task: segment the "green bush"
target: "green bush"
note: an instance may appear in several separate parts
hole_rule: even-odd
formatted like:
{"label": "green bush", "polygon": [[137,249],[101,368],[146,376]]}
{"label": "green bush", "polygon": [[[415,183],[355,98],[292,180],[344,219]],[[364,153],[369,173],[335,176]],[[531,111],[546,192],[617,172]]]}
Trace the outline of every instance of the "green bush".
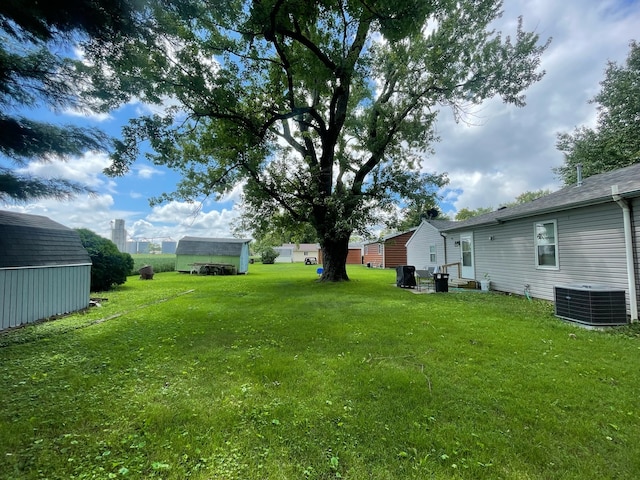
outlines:
{"label": "green bush", "polygon": [[83,245],[88,252],[92,261],[91,276],[91,291],[106,291],[111,289],[115,286],[126,282],[127,276],[133,267],[134,263],[132,257],[127,253],[121,253],[112,241],[102,237],[87,229],[77,229]]}
{"label": "green bush", "polygon": [[279,251],[278,253],[274,248],[270,247],[265,247],[260,253],[261,256],[261,260],[263,264],[274,264],[275,260],[279,255]]}

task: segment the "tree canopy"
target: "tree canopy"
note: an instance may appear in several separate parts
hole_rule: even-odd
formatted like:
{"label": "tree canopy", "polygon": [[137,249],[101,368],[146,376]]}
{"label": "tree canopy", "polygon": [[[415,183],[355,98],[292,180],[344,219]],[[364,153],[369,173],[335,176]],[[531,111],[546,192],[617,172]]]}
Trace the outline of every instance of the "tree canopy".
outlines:
{"label": "tree canopy", "polygon": [[582,164],[582,175],[586,177],[631,165],[640,162],[640,45],[633,40],[630,44],[630,50],[624,66],[609,62],[605,71],[605,78],[600,84],[602,89],[590,102],[598,104],[598,115],[596,128],[582,126],[575,129],[573,133],[562,133],[558,135],[557,147],[564,155],[564,164],[555,170],[566,185],[575,183],[577,174],[576,166]]}
{"label": "tree canopy", "polygon": [[405,231],[417,226],[424,220],[439,219],[445,219],[438,208],[437,198],[435,192],[432,196],[418,199],[412,199],[399,213],[400,216],[395,217],[395,221],[388,222],[388,225],[398,231]]}
{"label": "tree canopy", "polygon": [[[521,204],[530,202],[547,195],[552,192],[548,189],[541,189],[534,191],[525,191],[517,196],[514,201],[508,202],[500,205],[500,208],[510,207]],[[465,207],[459,210],[455,216],[455,220],[461,221],[491,212],[495,209],[491,206],[487,207],[479,207],[473,210]]]}
{"label": "tree canopy", "polygon": [[525,105],[524,90],[542,77],[538,63],[549,42],[540,43],[538,35],[524,30],[521,18],[512,37],[493,30],[492,23],[501,16],[501,1],[491,0],[432,1],[424,0],[148,0],[136,32],[118,41],[88,44],[86,52],[96,69],[93,96],[104,100],[107,109],[133,98],[167,107],[159,114],[134,119],[126,128],[116,148],[110,173],[123,175],[140,154],[137,146],[148,141],[151,161],[179,170],[183,177],[175,192],[164,194],[157,201],[225,194],[239,183],[244,185],[244,205],[254,218],[269,219],[279,216],[291,224],[310,223],[323,250],[324,269],[322,280],[348,280],[345,266],[351,232],[365,231],[385,211],[392,211],[398,203],[430,195],[433,182],[443,181],[441,175],[422,174],[423,162],[437,138],[434,127],[439,108],[448,107],[458,116],[467,108],[495,95],[516,106]]}
{"label": "tree canopy", "polygon": [[492,212],[494,210],[493,207],[480,207],[476,209],[470,209],[466,207],[462,208],[456,213],[455,218],[456,221],[462,221],[481,215]]}
{"label": "tree canopy", "polygon": [[79,155],[89,150],[100,150],[108,147],[107,137],[96,130],[70,125],[57,125],[36,120],[34,110],[43,107],[58,111],[67,108],[82,108],[77,86],[81,84],[76,61],[62,53],[82,36],[90,35],[97,39],[113,38],[132,29],[130,2],[120,1],[69,0],[62,3],[58,2],[6,0],[0,3],[0,106],[0,201],[26,201],[33,198],[51,197],[66,198],[80,192],[88,191],[87,187],[61,179],[44,179],[22,174],[16,170],[33,160],[42,162]]}
{"label": "tree canopy", "polygon": [[500,205],[502,207],[509,207],[525,203],[527,203],[552,193],[550,189],[542,189],[534,191],[526,191],[517,196],[514,201],[505,203]]}

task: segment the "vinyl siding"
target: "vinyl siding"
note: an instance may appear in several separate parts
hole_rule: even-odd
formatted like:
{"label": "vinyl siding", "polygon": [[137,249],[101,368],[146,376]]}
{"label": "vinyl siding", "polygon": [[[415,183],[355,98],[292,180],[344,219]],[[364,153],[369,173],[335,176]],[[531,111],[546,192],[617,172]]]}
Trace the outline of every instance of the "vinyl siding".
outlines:
{"label": "vinyl siding", "polygon": [[[461,262],[461,247],[454,242],[459,241],[459,234],[449,234],[443,244],[443,252],[442,256],[445,257],[440,265],[450,265],[445,269],[450,276],[449,279],[454,279],[459,277],[457,263]],[[438,253],[438,259],[440,259],[440,253]]]}
{"label": "vinyl siding", "polygon": [[379,267],[383,266],[383,253],[379,253],[379,245],[382,245],[381,250],[384,253],[384,245],[377,243],[372,243],[364,246],[364,265],[369,264],[373,267]]}
{"label": "vinyl siding", "polygon": [[88,306],[90,293],[90,265],[68,266],[34,268],[0,269],[0,329],[4,329],[17,326],[53,316],[80,310]]}
{"label": "vinyl siding", "polygon": [[293,263],[293,249],[285,247],[275,247],[274,249],[280,254],[275,258],[274,263]]}
{"label": "vinyl siding", "polygon": [[183,272],[190,272],[193,263],[230,264],[228,265],[233,265],[237,268],[239,273],[241,273],[241,261],[240,256],[205,255],[177,255],[176,260],[176,271]]}
{"label": "vinyl siding", "polygon": [[395,268],[396,266],[407,265],[407,255],[406,244],[413,234],[415,232],[411,231],[396,236],[390,239],[385,241],[384,248],[384,268]]}
{"label": "vinyl siding", "polygon": [[242,274],[247,273],[249,262],[249,240],[237,239],[219,239],[200,237],[184,237],[179,242],[176,251],[176,271],[183,272],[191,272],[191,263],[218,263],[234,265],[237,269],[237,274]]}
{"label": "vinyl siding", "polygon": [[[553,301],[554,286],[574,283],[597,284],[628,290],[627,285],[622,210],[615,204],[610,203],[511,221],[498,225],[474,229],[474,252],[476,279],[482,279],[485,273],[489,273],[494,290],[523,294],[525,285],[529,285],[532,296]],[[557,270],[537,269],[535,261],[534,222],[556,220],[559,267]]]}
{"label": "vinyl siding", "polygon": [[634,248],[634,265],[636,288],[636,294],[637,302],[640,303],[640,230],[640,199],[635,198],[631,203],[633,240]]}
{"label": "vinyl siding", "polygon": [[358,265],[362,264],[362,249],[358,248],[357,249],[351,248],[348,251],[348,253],[346,261],[347,264],[358,264]]}
{"label": "vinyl siding", "polygon": [[[445,240],[437,229],[428,223],[423,222],[406,244],[407,260],[407,264],[414,266],[418,269],[425,269],[447,263],[445,256],[445,247],[444,242]],[[436,262],[431,262],[430,257],[430,248],[433,244],[436,248]]]}

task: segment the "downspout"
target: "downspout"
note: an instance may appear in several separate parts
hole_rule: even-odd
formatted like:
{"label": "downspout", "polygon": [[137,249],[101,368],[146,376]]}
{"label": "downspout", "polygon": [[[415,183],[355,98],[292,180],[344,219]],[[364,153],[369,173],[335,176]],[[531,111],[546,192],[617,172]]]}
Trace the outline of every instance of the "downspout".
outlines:
{"label": "downspout", "polygon": [[617,185],[611,186],[612,198],[622,209],[623,213],[624,233],[628,283],[630,307],[631,322],[638,322],[638,310],[636,284],[636,276],[633,255],[633,241],[631,223],[631,210],[628,201],[619,195]]}
{"label": "downspout", "polygon": [[447,235],[440,232],[441,237],[443,238],[444,252],[444,264],[446,264],[448,263],[447,252],[447,244],[446,239],[447,241]]}

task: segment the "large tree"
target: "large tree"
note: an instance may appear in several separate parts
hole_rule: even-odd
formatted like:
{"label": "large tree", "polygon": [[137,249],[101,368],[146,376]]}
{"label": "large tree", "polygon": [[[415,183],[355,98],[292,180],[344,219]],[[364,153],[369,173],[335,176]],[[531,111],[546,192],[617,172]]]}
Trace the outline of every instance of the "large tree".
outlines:
{"label": "large tree", "polygon": [[102,99],[115,92],[109,107],[131,98],[168,106],[162,114],[132,120],[119,144],[110,173],[123,174],[139,154],[136,146],[148,139],[153,161],[182,171],[182,180],[175,191],[155,200],[192,199],[202,195],[220,195],[243,182],[246,205],[255,217],[268,219],[277,214],[291,222],[309,222],[315,230],[323,251],[324,268],[321,280],[348,280],[345,264],[351,233],[366,229],[383,209],[391,210],[398,202],[428,194],[431,176],[421,174],[421,161],[435,139],[434,127],[438,109],[450,106],[456,115],[494,95],[515,106],[525,105],[523,90],[542,77],[538,62],[548,43],[539,43],[538,35],[525,31],[520,20],[513,36],[504,37],[490,26],[501,14],[500,0],[175,0],[150,0],[137,35],[112,44],[102,43],[87,47],[87,53],[99,71],[94,84]]}
{"label": "large tree", "polygon": [[[437,196],[435,191],[431,196],[429,196],[410,200],[395,216],[392,216],[391,221],[387,222],[387,225],[397,231],[405,231],[420,225],[422,221],[427,220],[438,219],[443,220],[448,218],[443,216],[438,208]],[[439,186],[447,183],[443,181],[438,183]]]}
{"label": "large tree", "polygon": [[82,108],[77,87],[82,83],[75,68],[76,61],[63,52],[70,52],[75,41],[88,34],[97,39],[109,39],[133,29],[130,1],[68,0],[62,3],[30,0],[2,0],[0,7],[0,201],[25,201],[35,198],[50,197],[65,198],[88,189],[84,186],[61,179],[43,179],[19,173],[18,169],[31,161],[49,162],[52,158],[64,158],[81,154],[89,150],[105,149],[108,145],[106,136],[92,129],[49,123],[36,119],[35,109],[43,107],[58,111],[68,108]]}
{"label": "large tree", "polygon": [[602,89],[590,102],[598,104],[598,116],[596,128],[579,127],[572,133],[562,133],[558,135],[557,148],[564,153],[564,165],[555,169],[566,185],[575,183],[578,164],[582,165],[582,172],[585,177],[624,167],[640,162],[640,45],[634,41],[630,43],[630,50],[624,66],[609,62],[605,71],[605,78],[600,84]]}

